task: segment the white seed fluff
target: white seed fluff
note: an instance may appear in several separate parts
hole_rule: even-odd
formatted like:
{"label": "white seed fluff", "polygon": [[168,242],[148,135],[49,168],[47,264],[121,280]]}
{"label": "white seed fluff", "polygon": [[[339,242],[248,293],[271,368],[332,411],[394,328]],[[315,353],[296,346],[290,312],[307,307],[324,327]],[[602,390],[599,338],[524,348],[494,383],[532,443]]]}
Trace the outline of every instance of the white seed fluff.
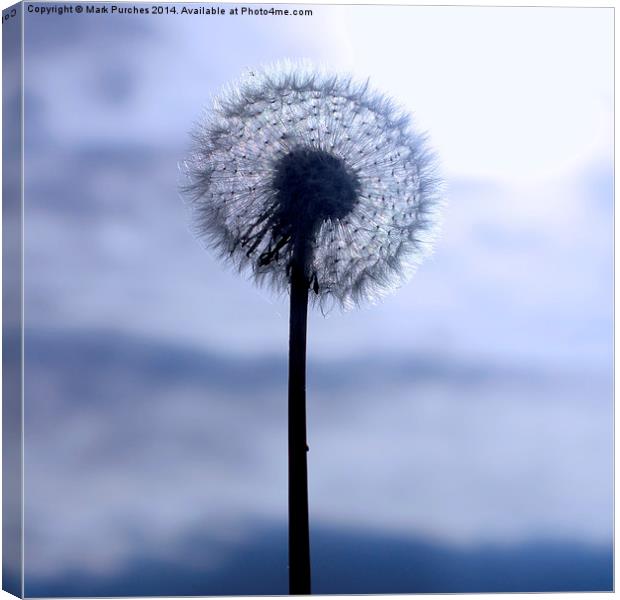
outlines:
{"label": "white seed fluff", "polygon": [[[300,234],[294,220],[297,213],[304,226],[311,222],[316,225],[304,234],[309,238],[308,278],[316,300],[336,300],[344,309],[367,300],[374,301],[407,279],[430,249],[436,234],[441,196],[441,183],[436,173],[436,161],[427,148],[425,137],[412,130],[409,117],[385,97],[370,90],[367,83],[355,83],[351,77],[334,75],[302,63],[282,63],[246,73],[239,81],[223,90],[193,133],[194,146],[184,168],[189,181],[184,190],[191,202],[197,234],[241,269],[249,268],[257,281],[266,282],[279,290],[288,290],[294,248]],[[283,164],[296,166],[295,175],[282,176]],[[326,161],[336,169],[325,170]]]}

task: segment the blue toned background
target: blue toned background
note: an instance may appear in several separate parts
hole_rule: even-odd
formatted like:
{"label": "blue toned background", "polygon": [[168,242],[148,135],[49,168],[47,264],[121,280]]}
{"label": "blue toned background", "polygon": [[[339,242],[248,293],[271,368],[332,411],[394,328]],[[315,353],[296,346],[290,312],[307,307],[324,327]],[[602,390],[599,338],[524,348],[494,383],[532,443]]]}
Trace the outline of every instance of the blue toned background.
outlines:
{"label": "blue toned background", "polygon": [[179,165],[189,147],[188,133],[218,88],[253,65],[281,58],[307,57],[365,78],[412,110],[441,156],[449,194],[442,239],[412,282],[379,305],[347,313],[312,314],[309,327],[309,484],[314,592],[330,593],[570,590],[609,590],[612,585],[612,121],[612,9],[348,7],[314,6],[312,17],[27,15],[25,58],[25,253],[26,595],[89,595],[282,594],[287,592],[286,370],[287,304],[222,266],[193,239],[178,191]]}

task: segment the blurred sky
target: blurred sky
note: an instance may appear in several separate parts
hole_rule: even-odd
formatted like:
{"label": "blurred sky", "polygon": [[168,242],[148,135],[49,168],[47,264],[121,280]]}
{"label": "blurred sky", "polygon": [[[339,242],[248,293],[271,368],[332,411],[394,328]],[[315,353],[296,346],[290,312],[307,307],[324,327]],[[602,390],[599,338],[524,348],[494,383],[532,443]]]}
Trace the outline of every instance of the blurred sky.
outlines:
{"label": "blurred sky", "polygon": [[[25,56],[26,530],[26,591],[66,593],[77,573],[103,581],[130,580],[126,565],[156,560],[172,573],[193,564],[201,576],[196,593],[231,593],[236,588],[212,583],[240,551],[260,539],[261,528],[286,526],[286,395],[287,303],[223,266],[192,237],[179,192],[179,164],[189,149],[189,132],[217,89],[249,67],[282,58],[307,58],[367,79],[408,108],[439,154],[448,189],[443,233],[434,253],[411,282],[379,305],[349,312],[312,313],[309,325],[309,453],[311,524],[317,530],[421,540],[471,556],[486,544],[506,548],[548,540],[603,550],[596,568],[607,569],[612,531],[612,453],[613,13],[611,9],[313,6],[313,17],[27,15]],[[322,550],[315,550],[315,574],[320,579]],[[285,536],[283,558],[272,568],[286,575]],[[389,580],[377,578],[378,591],[391,589]],[[276,582],[267,591],[283,593]]]}

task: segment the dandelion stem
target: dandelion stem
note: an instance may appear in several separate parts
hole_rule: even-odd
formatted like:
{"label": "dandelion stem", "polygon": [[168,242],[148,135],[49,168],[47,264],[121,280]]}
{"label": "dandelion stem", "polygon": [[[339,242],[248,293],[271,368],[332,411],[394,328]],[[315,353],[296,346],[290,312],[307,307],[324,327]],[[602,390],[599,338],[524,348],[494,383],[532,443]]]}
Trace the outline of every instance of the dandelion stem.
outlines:
{"label": "dandelion stem", "polygon": [[307,273],[306,244],[298,243],[295,250],[291,268],[290,309],[289,367],[289,498],[289,594],[308,595],[311,591],[309,532],[307,465],[306,411],[306,342],[309,281]]}

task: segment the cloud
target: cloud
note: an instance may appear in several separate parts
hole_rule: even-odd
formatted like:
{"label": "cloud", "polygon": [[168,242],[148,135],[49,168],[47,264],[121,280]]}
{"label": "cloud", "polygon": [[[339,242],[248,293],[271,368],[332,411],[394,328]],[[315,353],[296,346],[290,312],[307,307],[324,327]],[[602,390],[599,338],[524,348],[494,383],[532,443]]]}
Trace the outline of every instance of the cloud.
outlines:
{"label": "cloud", "polygon": [[[612,148],[613,100],[612,86],[613,20],[611,10],[557,11],[534,7],[401,7],[388,11],[379,6],[350,9],[348,28],[355,59],[354,66],[372,77],[375,84],[394,93],[413,110],[421,126],[428,129],[450,176],[473,177],[513,182],[568,176],[573,169],[603,153],[608,156]],[[390,33],[374,44],[366,42],[376,37],[378,23]]]}
{"label": "cloud", "polygon": [[[26,220],[27,298],[30,323],[41,327],[54,322],[71,329],[106,327],[112,321],[133,334],[181,338],[250,354],[281,351],[286,342],[286,298],[275,298],[224,268],[193,239],[178,191],[178,165],[189,145],[187,133],[212,93],[249,63],[302,54],[347,65],[425,113],[434,107],[429,119],[439,153],[459,160],[459,168],[448,167],[448,202],[443,233],[434,257],[423,265],[411,283],[377,307],[343,315],[311,316],[311,351],[321,357],[397,350],[491,357],[500,354],[506,360],[597,365],[609,360],[611,351],[612,187],[611,148],[601,144],[596,157],[585,156],[562,173],[548,168],[542,178],[503,177],[504,168],[481,173],[478,166],[515,145],[510,135],[500,144],[486,144],[461,130],[474,125],[481,135],[497,135],[497,120],[520,129],[501,111],[490,120],[460,118],[447,132],[445,117],[463,109],[453,87],[464,77],[475,76],[476,86],[468,86],[466,107],[477,100],[486,115],[491,92],[501,95],[509,115],[536,82],[545,84],[545,69],[554,63],[558,81],[548,90],[565,108],[552,116],[585,126],[600,115],[595,103],[612,81],[607,70],[608,17],[605,10],[544,12],[526,9],[454,9],[422,7],[319,7],[311,19],[287,21],[223,18],[216,27],[213,20],[179,17],[167,22],[117,18],[89,20],[87,41],[76,55],[65,30],[82,28],[84,19],[63,18],[62,30],[45,32],[46,53],[38,45],[26,48],[29,128]],[[485,50],[492,40],[515,69],[493,73],[520,93],[508,99],[478,61],[482,55],[496,67],[496,59]],[[531,130],[527,142],[544,155],[541,166],[564,156],[565,138],[548,135],[534,144]],[[380,21],[394,26],[396,32],[368,55],[363,42]],[[438,51],[415,66],[415,76],[403,77],[400,56],[418,56],[424,46]],[[514,18],[537,44],[524,54],[514,43]],[[448,15],[458,10],[472,27],[454,30]],[[109,75],[133,81],[119,103],[117,85]],[[555,22],[557,44],[548,45],[543,23]],[[471,43],[463,43],[459,61],[447,50],[465,36]],[[570,64],[590,82],[571,95],[577,80]],[[550,115],[549,110],[536,110],[528,131]],[[574,46],[575,31],[597,43]],[[43,28],[42,19],[32,19],[32,33]],[[99,51],[102,43],[113,50],[117,59]],[[403,34],[407,26],[420,35]]]}
{"label": "cloud", "polygon": [[[126,561],[144,554],[166,560],[191,560],[182,553],[182,538],[197,527],[207,536],[201,560],[216,569],[221,556],[244,541],[261,521],[283,519],[286,514],[286,364],[284,355],[249,359],[101,331],[73,335],[29,333],[26,343],[26,559],[32,577],[75,569],[100,575],[117,572]],[[358,361],[311,363],[309,371],[309,458],[312,523],[426,537],[453,545],[522,542],[537,536],[603,543],[611,536],[611,379],[603,374],[514,370],[511,366],[460,363],[408,355],[388,360],[371,357]]]}
{"label": "cloud", "polygon": [[[311,533],[311,551],[314,594],[460,593],[475,592],[610,591],[613,585],[613,556],[611,545],[566,544],[543,539],[531,543],[512,546],[496,544],[463,549],[400,535],[382,535],[362,529],[353,532],[347,528],[315,527]],[[182,564],[150,559],[129,561],[114,576],[98,577],[76,571],[44,578],[32,578],[26,581],[27,594],[33,597],[72,596],[77,597],[96,596],[285,595],[288,589],[287,572],[287,534],[285,525],[270,522],[261,524],[251,536],[226,556],[218,570],[209,570],[201,559],[208,541],[199,532],[186,537],[183,554],[196,558]]]}

